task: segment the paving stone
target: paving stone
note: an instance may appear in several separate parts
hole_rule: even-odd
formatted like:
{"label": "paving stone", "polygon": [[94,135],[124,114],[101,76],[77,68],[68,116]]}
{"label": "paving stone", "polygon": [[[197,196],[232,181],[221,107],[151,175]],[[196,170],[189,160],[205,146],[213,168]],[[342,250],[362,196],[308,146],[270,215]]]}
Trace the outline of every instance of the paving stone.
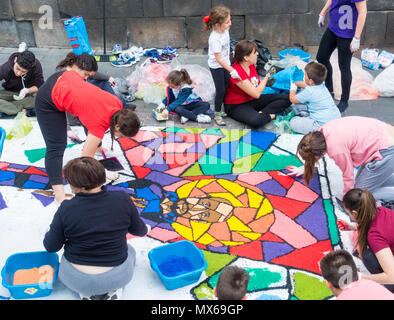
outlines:
{"label": "paving stone", "polygon": [[[38,20],[44,15],[48,14],[52,14],[52,19],[56,20],[60,18],[59,9],[58,4],[56,0],[12,0],[13,10],[16,20]],[[51,10],[49,10],[43,6],[49,6]]]}
{"label": "paving stone", "polygon": [[164,13],[163,0],[145,0],[142,2],[143,8],[143,16],[146,17],[160,17],[164,15]]}
{"label": "paving stone", "polygon": [[321,38],[324,33],[326,29],[324,28],[319,28],[317,23],[317,19],[315,14],[294,14],[292,18],[291,39],[292,44],[294,43],[298,43],[305,46],[314,46],[319,45]]}
{"label": "paving stone", "polygon": [[210,12],[211,6],[211,0],[188,1],[182,0],[163,0],[164,16],[172,17],[179,16],[200,16],[200,15],[204,16]]}
{"label": "paving stone", "polygon": [[387,21],[387,12],[368,12],[367,18],[363,33],[362,40],[361,42],[366,46],[379,47],[385,44]]}

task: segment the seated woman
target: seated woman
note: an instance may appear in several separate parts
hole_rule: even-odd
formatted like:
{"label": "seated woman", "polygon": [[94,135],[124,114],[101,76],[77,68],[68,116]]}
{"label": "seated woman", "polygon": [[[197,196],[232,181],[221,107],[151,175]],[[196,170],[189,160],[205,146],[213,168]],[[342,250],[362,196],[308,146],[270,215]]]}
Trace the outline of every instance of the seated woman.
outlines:
{"label": "seated woman", "polygon": [[253,128],[258,128],[265,125],[275,118],[275,114],[283,111],[291,105],[288,94],[262,94],[270,77],[269,73],[261,82],[260,80],[255,65],[257,61],[258,52],[256,43],[252,41],[243,40],[238,42],[234,50],[234,57],[236,61],[232,66],[239,74],[241,80],[231,78],[227,89],[224,101],[224,108],[228,116]]}
{"label": "seated woman", "polygon": [[63,201],[54,216],[49,230],[46,234],[43,242],[45,249],[49,252],[57,252],[65,246],[59,269],[59,278],[68,288],[78,293],[82,299],[93,300],[108,300],[119,299],[123,288],[130,282],[133,276],[136,259],[135,249],[127,242],[126,233],[144,237],[150,230],[150,226],[145,225],[129,195],[123,191],[108,191],[103,185],[106,181],[105,169],[101,163],[92,157],[81,157],[69,161],[64,168],[64,175],[66,180],[70,185],[75,197],[70,200]]}

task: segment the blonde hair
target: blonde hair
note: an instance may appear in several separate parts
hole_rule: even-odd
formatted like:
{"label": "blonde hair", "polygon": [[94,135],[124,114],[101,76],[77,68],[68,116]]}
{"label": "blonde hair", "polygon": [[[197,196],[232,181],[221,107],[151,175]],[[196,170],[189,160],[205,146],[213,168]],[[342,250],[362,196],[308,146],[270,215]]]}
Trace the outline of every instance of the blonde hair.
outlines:
{"label": "blonde hair", "polygon": [[213,29],[216,24],[220,25],[224,23],[226,19],[230,16],[231,12],[232,11],[228,8],[224,6],[216,6],[211,10],[207,20],[205,21],[204,19],[204,31],[208,31]]}
{"label": "blonde hair", "polygon": [[369,190],[364,190],[357,188],[354,189],[350,190],[344,195],[343,199],[343,203],[344,207],[350,211],[356,211],[355,218],[357,225],[358,235],[356,244],[359,248],[360,257],[368,246],[367,235],[373,220],[376,216],[377,212],[376,202],[372,194]]}

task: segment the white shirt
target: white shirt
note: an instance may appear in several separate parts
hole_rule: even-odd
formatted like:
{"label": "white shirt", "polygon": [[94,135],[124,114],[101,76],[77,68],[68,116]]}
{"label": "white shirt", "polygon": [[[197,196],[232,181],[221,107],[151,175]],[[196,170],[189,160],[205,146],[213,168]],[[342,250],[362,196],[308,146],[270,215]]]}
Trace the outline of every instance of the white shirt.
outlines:
{"label": "white shirt", "polygon": [[229,31],[227,30],[223,33],[217,33],[216,31],[212,31],[209,37],[208,44],[208,66],[213,69],[223,68],[217,61],[214,55],[216,53],[220,53],[223,60],[229,65],[231,65],[230,60],[230,38]]}

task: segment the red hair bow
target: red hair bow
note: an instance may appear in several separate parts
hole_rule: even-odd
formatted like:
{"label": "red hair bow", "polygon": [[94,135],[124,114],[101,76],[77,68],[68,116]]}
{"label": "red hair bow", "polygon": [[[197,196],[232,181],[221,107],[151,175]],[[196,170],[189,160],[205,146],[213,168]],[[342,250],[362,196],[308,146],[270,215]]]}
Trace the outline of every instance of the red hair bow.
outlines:
{"label": "red hair bow", "polygon": [[209,21],[210,19],[210,15],[205,16],[203,18],[203,22],[205,23]]}

